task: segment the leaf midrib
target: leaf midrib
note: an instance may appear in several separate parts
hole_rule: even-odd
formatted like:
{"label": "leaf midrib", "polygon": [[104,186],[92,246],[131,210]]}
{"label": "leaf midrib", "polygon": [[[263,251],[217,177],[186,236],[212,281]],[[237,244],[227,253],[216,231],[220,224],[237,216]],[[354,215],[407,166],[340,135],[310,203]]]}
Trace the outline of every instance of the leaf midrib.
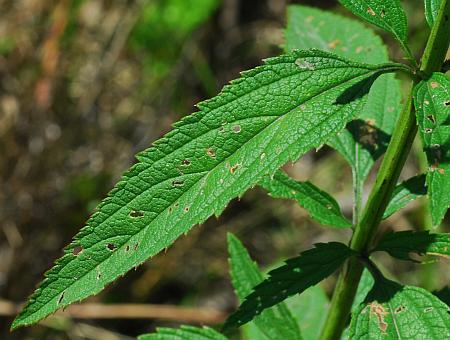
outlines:
{"label": "leaf midrib", "polygon": [[[238,151],[248,143],[255,138],[263,131],[264,131],[280,119],[291,112],[299,106],[318,96],[319,96],[325,92],[344,85],[345,84],[350,82],[355,81],[359,78],[363,79],[368,77],[368,74],[372,73],[383,72],[384,68],[383,67],[377,68],[369,68],[365,65],[359,66],[355,65],[354,68],[366,69],[367,72],[356,77],[349,78],[342,82],[338,84],[334,84],[323,89],[315,94],[308,97],[302,102],[297,104],[291,109],[280,115],[272,122],[270,123],[264,128],[253,136],[247,141],[234,151],[234,153],[229,156],[215,166],[210,170],[204,171],[210,173],[211,173],[220,165],[226,162],[232,155]],[[81,275],[77,280],[73,282],[62,290],[55,294],[49,299],[47,299],[47,302],[43,303],[41,307],[27,316],[26,319],[29,319],[43,308],[49,304],[56,297],[62,293],[60,292],[70,289],[74,284],[78,282],[92,271],[92,269]],[[145,227],[140,230],[136,233],[132,234],[123,244],[118,247],[115,251],[116,252],[124,248],[131,238],[132,238],[146,232],[151,224],[162,214],[167,211],[170,205],[163,210]],[[201,177],[198,181],[194,182],[190,188],[186,191],[181,194],[177,199],[178,200],[185,195],[186,195],[189,190],[201,180]],[[265,86],[271,85],[277,81],[295,76],[298,76],[299,72],[289,76],[264,85]],[[161,159],[153,163],[154,164],[158,163],[162,161],[167,157],[168,157],[178,150],[175,150],[165,156]],[[233,99],[233,100],[213,109],[215,110],[236,100],[243,97],[243,96]],[[110,218],[119,210],[124,207],[120,207],[119,209],[115,211],[112,215],[108,216],[101,224],[105,223]],[[108,256],[106,259],[98,263],[97,262],[97,266],[106,262],[112,257]],[[208,130],[208,131],[192,140],[188,143],[191,143],[205,134],[212,130]],[[136,197],[126,204],[127,208],[136,198]],[[84,297],[78,300],[70,301],[67,305],[80,300],[84,298]],[[144,260],[136,264],[136,266],[141,264],[147,260],[145,258]],[[251,89],[253,90],[245,94],[245,96],[249,94],[258,89]],[[66,264],[66,266],[76,259],[74,256],[71,261]],[[342,68],[350,68],[353,66],[343,66]],[[146,190],[139,195],[141,195],[152,188],[152,187]],[[36,303],[38,298],[43,295],[36,296]],[[344,107],[343,105],[336,113]],[[85,249],[86,252],[91,247]],[[388,66],[394,67],[394,65],[388,65]],[[114,280],[105,283],[108,284]],[[199,213],[194,216],[198,217]],[[215,199],[216,200],[219,195],[217,195]],[[50,279],[47,276],[46,280]],[[293,64],[291,62],[286,64]],[[51,283],[57,281],[52,281]],[[86,237],[87,235],[83,236]]]}

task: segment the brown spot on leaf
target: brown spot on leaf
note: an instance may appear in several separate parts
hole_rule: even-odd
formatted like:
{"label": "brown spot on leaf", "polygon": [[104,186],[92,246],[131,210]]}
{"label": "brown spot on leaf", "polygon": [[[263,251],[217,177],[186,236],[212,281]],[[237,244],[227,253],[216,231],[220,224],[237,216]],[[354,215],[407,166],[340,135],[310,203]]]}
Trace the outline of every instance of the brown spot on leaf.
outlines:
{"label": "brown spot on leaf", "polygon": [[110,243],[108,243],[106,247],[111,251],[113,251],[117,248],[114,244]]}
{"label": "brown spot on leaf", "polygon": [[328,43],[328,47],[331,49],[335,49],[340,43],[341,45],[341,40],[337,39],[334,40]]}
{"label": "brown spot on leaf", "polygon": [[241,131],[241,126],[239,125],[235,125],[233,128],[233,132],[236,133],[240,133]]}
{"label": "brown spot on leaf", "polygon": [[372,8],[370,7],[368,7],[367,12],[369,14],[373,16],[376,16],[376,14]]}
{"label": "brown spot on leaf", "polygon": [[385,320],[385,315],[389,314],[388,313],[383,306],[375,301],[375,302],[370,303],[370,310],[371,314],[376,316],[375,317],[377,318],[378,322],[379,329],[383,332],[386,332],[388,325]]}
{"label": "brown spot on leaf", "polygon": [[434,89],[440,86],[439,83],[435,82],[431,82],[430,84],[433,89]]}
{"label": "brown spot on leaf", "polygon": [[184,185],[184,181],[179,180],[175,180],[173,181],[172,182],[172,187],[183,187]]}
{"label": "brown spot on leaf", "polygon": [[182,162],[182,165],[185,166],[189,166],[191,164],[189,160],[188,159],[184,159]]}
{"label": "brown spot on leaf", "polygon": [[129,215],[134,218],[136,218],[144,216],[144,213],[142,211],[136,210],[131,210]]}
{"label": "brown spot on leaf", "polygon": [[239,166],[239,164],[237,164],[231,167],[230,168],[230,173],[233,174],[235,173]]}
{"label": "brown spot on leaf", "polygon": [[64,291],[60,296],[57,303],[58,305],[61,304],[62,301],[64,297],[65,293]]}
{"label": "brown spot on leaf", "polygon": [[213,148],[209,148],[206,150],[206,154],[210,157],[214,158],[216,155],[216,154]]}
{"label": "brown spot on leaf", "polygon": [[402,305],[403,306],[400,306],[395,309],[395,313],[398,314],[406,310],[406,307]]}
{"label": "brown spot on leaf", "polygon": [[76,256],[80,254],[83,250],[83,247],[82,246],[78,246],[74,248],[73,251],[73,255]]}

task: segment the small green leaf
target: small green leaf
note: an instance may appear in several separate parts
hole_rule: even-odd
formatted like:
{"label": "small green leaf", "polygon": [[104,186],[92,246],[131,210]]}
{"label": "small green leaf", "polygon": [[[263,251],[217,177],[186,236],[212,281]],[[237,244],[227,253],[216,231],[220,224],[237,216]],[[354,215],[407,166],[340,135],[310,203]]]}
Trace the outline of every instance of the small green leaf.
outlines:
{"label": "small green leaf", "polygon": [[[230,272],[233,285],[240,301],[243,301],[247,295],[251,293],[253,288],[263,281],[263,277],[258,268],[255,262],[253,262],[244,246],[236,237],[229,233],[228,236],[228,249],[230,256]],[[264,311],[258,316],[253,321],[260,331],[270,339],[275,339],[279,337],[286,339],[302,339],[300,330],[295,320],[287,307],[283,302],[273,307]]]}
{"label": "small green leaf", "polygon": [[266,60],[264,65],[243,73],[242,77],[228,85],[217,97],[199,104],[200,111],[186,117],[174,125],[174,129],[148,149],[137,155],[138,162],[126,173],[67,248],[62,258],[58,260],[12,325],[12,329],[34,323],[63,307],[99,292],[108,284],[169,246],[181,235],[186,233],[195,225],[203,222],[212,215],[219,215],[231,199],[241,196],[246,190],[255,185],[265,176],[272,174],[288,161],[297,159],[306,152],[321,145],[352,119],[355,111],[364,104],[365,97],[375,79],[381,74],[403,69],[399,64],[387,64],[376,66],[352,62],[323,51],[311,50],[295,52]]}
{"label": "small green leaf", "polygon": [[343,216],[341,211],[339,205],[334,198],[311,183],[295,181],[281,171],[277,171],[272,178],[266,177],[259,183],[264,189],[268,191],[270,196],[276,198],[291,199],[297,201],[299,205],[305,208],[309,212],[311,217],[322,224],[343,228],[351,227],[352,223]]}
{"label": "small green leaf", "polygon": [[341,4],[351,11],[354,14],[368,22],[379,27],[392,34],[403,46],[407,46],[407,18],[399,0],[339,0]]}
{"label": "small green leaf", "polygon": [[[401,108],[401,99],[400,82],[392,75],[382,75],[374,84],[369,93],[367,102],[363,110],[357,112],[357,120],[348,124],[347,129],[343,130],[328,143],[343,155],[352,167],[355,187],[361,190],[364,182],[375,162],[385,151]],[[297,49],[319,48],[325,50],[331,51],[351,60],[373,63],[380,63],[388,61],[388,52],[380,37],[360,22],[317,9],[304,6],[292,5],[288,7],[288,25],[285,33],[286,41],[286,50],[291,51]]]}
{"label": "small green leaf", "polygon": [[406,206],[410,202],[421,196],[426,195],[427,191],[425,181],[426,176],[422,174],[413,177],[397,185],[394,191],[382,218],[385,219]]}
{"label": "small green leaf", "polygon": [[440,73],[435,73],[426,81],[422,81],[416,86],[414,94],[414,99],[416,110],[417,121],[419,125],[419,130],[425,152],[427,156],[429,167],[426,179],[430,204],[430,208],[433,225],[439,225],[450,205],[450,98],[450,77]]}
{"label": "small green leaf", "polygon": [[237,311],[229,317],[224,326],[224,329],[229,329],[241,326],[250,321],[266,309],[275,305],[292,295],[301,293],[306,289],[318,283],[330,275],[342,265],[346,259],[353,255],[353,251],[343,244],[334,242],[323,244],[316,244],[315,248],[306,251],[302,253],[298,257],[287,260],[286,264],[269,272],[269,277],[256,287],[252,293],[248,295]]}
{"label": "small green leaf", "polygon": [[429,233],[429,231],[421,231],[417,232],[411,231],[403,231],[399,232],[392,232],[385,235],[373,251],[386,251],[392,256],[404,260],[411,260],[409,253],[415,253],[421,255],[430,255],[441,256],[450,258],[450,235],[445,233]]}
{"label": "small green leaf", "polygon": [[441,301],[431,293],[418,287],[404,286],[388,280],[384,279],[376,283],[374,287],[367,297],[365,302],[353,313],[350,328],[350,339],[366,340],[389,339],[434,340],[450,338],[450,321],[449,308]]}
{"label": "small green leaf", "polygon": [[424,1],[425,9],[425,16],[428,23],[431,28],[433,26],[438,14],[442,0],[426,0]]}
{"label": "small green leaf", "polygon": [[200,328],[189,326],[181,326],[181,329],[165,328],[158,328],[156,333],[141,335],[138,338],[138,340],[227,340],[227,338],[223,335],[211,328],[207,327]]}

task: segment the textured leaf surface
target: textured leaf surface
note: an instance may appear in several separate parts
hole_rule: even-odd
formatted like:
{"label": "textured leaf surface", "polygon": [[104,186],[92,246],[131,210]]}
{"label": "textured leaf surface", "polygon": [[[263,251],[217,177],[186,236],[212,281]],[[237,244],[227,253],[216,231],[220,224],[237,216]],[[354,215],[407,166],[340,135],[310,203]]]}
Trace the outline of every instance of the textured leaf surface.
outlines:
{"label": "textured leaf surface", "polygon": [[340,3],[347,8],[353,13],[368,22],[381,28],[390,33],[403,45],[407,45],[407,18],[399,0],[340,0]]}
{"label": "textured leaf surface", "polygon": [[350,121],[356,108],[363,104],[365,95],[371,84],[379,74],[396,70],[401,66],[393,65],[373,66],[351,62],[324,52],[312,50],[293,53],[267,60],[265,65],[244,73],[242,77],[228,86],[216,97],[198,105],[200,110],[174,125],[173,130],[147,150],[137,155],[139,162],[127,172],[76,237],[63,256],[47,274],[45,279],[13,324],[12,329],[38,321],[56,310],[100,291],[110,282],[170,245],[194,225],[203,222],[211,215],[221,213],[231,199],[241,195],[265,176],[273,174],[280,166],[321,145]]}
{"label": "textured leaf surface", "polygon": [[442,233],[429,233],[429,231],[422,231],[418,232],[410,231],[403,231],[399,232],[395,232],[386,234],[376,247],[374,251],[386,251],[392,256],[400,259],[407,260],[411,259],[409,255],[411,253],[415,253],[421,255],[429,255],[442,256],[450,258],[450,234]]}
{"label": "textured leaf surface", "polygon": [[[399,113],[401,109],[401,101],[400,82],[392,75],[383,75],[375,82],[370,91],[367,102],[363,110],[357,112],[358,119],[348,124],[346,129],[340,132],[338,136],[332,139],[329,144],[343,155],[352,168],[356,185],[361,188],[363,183],[374,163],[385,151]],[[318,48],[331,51],[351,60],[373,63],[380,63],[388,61],[388,51],[379,36],[359,22],[334,14],[309,7],[293,5],[288,7],[288,25],[285,33],[287,50]]]}
{"label": "textured leaf surface", "polygon": [[[234,288],[241,302],[252,292],[253,288],[263,281],[263,276],[260,272],[255,262],[253,262],[245,248],[239,240],[231,234],[228,234],[228,249],[230,257],[230,272]],[[275,339],[279,338],[288,339],[302,339],[300,330],[296,321],[287,307],[283,302],[278,305],[264,311],[253,320],[259,331],[266,335],[268,339]]]}
{"label": "textured leaf surface", "polygon": [[323,244],[316,244],[316,247],[302,253],[298,257],[287,260],[286,264],[269,272],[269,277],[256,287],[252,293],[248,295],[237,311],[229,317],[224,326],[224,329],[229,329],[234,327],[238,327],[248,322],[258,315],[264,310],[284,300],[290,296],[301,293],[306,289],[318,283],[330,275],[343,264],[344,261],[353,254],[352,250],[340,243],[334,242]]}
{"label": "textured leaf surface", "polygon": [[442,73],[434,73],[431,78],[418,84],[415,90],[415,96],[414,96],[417,120],[419,125],[419,130],[425,152],[427,156],[429,167],[426,179],[430,204],[430,209],[433,225],[439,225],[441,222],[450,204],[450,97],[450,78]]}
{"label": "textured leaf surface", "polygon": [[391,339],[433,340],[450,338],[450,316],[446,305],[436,297],[426,290],[417,287],[403,286],[391,281],[384,280],[381,282],[377,282],[364,303],[353,314],[350,327],[350,339],[366,340]]}
{"label": "textured leaf surface", "polygon": [[208,327],[199,328],[190,326],[181,326],[181,329],[165,328],[158,328],[156,333],[142,335],[138,337],[138,340],[227,340],[227,338],[215,330]]}
{"label": "textured leaf surface", "polygon": [[343,216],[341,211],[339,205],[334,198],[311,183],[295,181],[281,171],[277,171],[273,177],[266,177],[259,183],[264,189],[268,191],[270,196],[276,198],[291,199],[297,201],[299,205],[305,208],[310,213],[310,217],[323,224],[342,228],[351,227],[352,223]]}
{"label": "textured leaf surface", "polygon": [[[375,282],[373,277],[367,269],[364,269],[359,283],[355,297],[352,304],[351,312],[354,313],[364,301],[368,294],[372,289]],[[350,327],[346,327],[341,337],[341,340],[345,340],[349,339]]]}
{"label": "textured leaf surface", "polygon": [[425,181],[426,177],[423,173],[422,175],[415,176],[397,185],[394,191],[387,207],[382,218],[385,219],[406,206],[410,202],[421,196],[426,195],[427,191]]}
{"label": "textured leaf surface", "polygon": [[426,0],[424,1],[425,7],[425,16],[428,23],[431,28],[433,26],[438,14],[442,0]]}

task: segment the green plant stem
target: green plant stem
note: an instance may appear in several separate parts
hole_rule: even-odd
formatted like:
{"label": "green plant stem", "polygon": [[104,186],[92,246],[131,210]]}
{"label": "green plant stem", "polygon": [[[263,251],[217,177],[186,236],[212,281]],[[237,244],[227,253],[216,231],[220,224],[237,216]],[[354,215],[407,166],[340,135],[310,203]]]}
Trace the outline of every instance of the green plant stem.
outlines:
{"label": "green plant stem", "polygon": [[[413,88],[418,79],[412,82],[407,100],[398,121],[371,192],[360,221],[356,227],[349,247],[362,254],[368,253],[375,234],[382,219],[383,214],[391,196],[414,140],[417,130],[413,101]],[[348,319],[363,269],[363,265],[357,258],[351,258],[343,268],[338,279],[331,303],[330,310],[321,335],[321,340],[339,339],[347,323]],[[422,58],[420,73],[427,76],[436,71],[440,70],[449,46],[450,32],[450,0],[443,0],[437,19],[430,34],[425,51]]]}

